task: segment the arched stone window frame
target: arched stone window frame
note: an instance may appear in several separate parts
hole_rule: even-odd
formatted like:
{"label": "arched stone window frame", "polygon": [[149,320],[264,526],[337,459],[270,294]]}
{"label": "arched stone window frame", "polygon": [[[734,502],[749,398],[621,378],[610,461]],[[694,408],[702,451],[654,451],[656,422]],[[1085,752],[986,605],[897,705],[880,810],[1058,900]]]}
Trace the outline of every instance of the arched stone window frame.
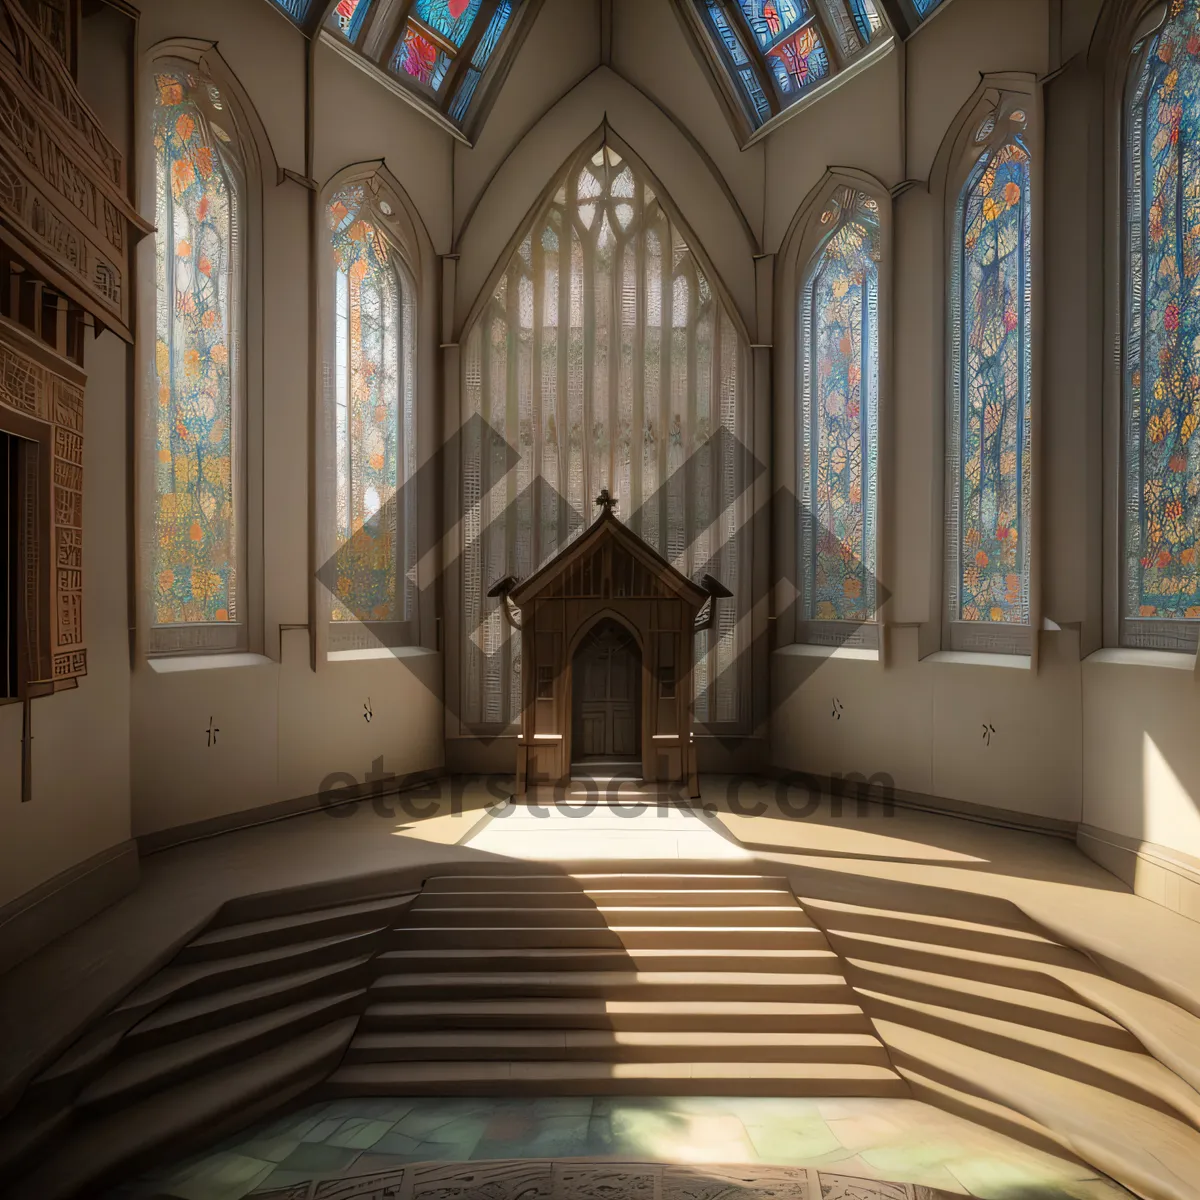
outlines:
{"label": "arched stone window frame", "polygon": [[[315,247],[318,379],[314,418],[314,486],[312,610],[314,617],[314,665],[367,653],[394,654],[417,648],[438,649],[436,590],[440,552],[437,522],[441,507],[435,455],[441,434],[437,426],[437,260],[427,228],[413,202],[382,159],[347,166],[332,176],[320,191]],[[411,291],[413,367],[413,427],[410,431],[412,474],[400,484],[400,502],[409,550],[407,570],[397,559],[401,585],[407,573],[412,582],[410,615],[394,637],[382,638],[355,622],[338,622],[349,630],[343,635],[333,629],[331,587],[336,573],[336,445],[335,328],[336,284],[326,212],[333,195],[350,184],[363,185],[371,219],[383,234]]]}
{"label": "arched stone window frame", "polygon": [[[1030,72],[987,74],[951,124],[935,158],[929,184],[936,214],[935,244],[938,257],[934,273],[935,395],[939,399],[935,428],[934,464],[945,463],[933,479],[933,546],[930,600],[932,617],[920,626],[919,641],[921,657],[936,652],[1004,655],[1036,669],[1042,620],[1041,556],[1042,358],[1042,229],[1045,187],[1043,168],[1043,106],[1040,80]],[[1007,116],[1018,109],[1026,115],[1021,134],[1028,151],[1032,202],[1030,214],[1030,327],[1029,372],[1031,470],[1029,514],[1029,621],[1027,625],[956,621],[950,590],[958,584],[957,523],[949,474],[958,459],[951,460],[951,440],[956,427],[958,343],[956,331],[956,222],[963,189],[984,150],[1005,140]],[[975,137],[989,114],[996,120],[995,130],[979,141]]]}
{"label": "arched stone window frame", "polygon": [[[728,316],[736,334],[743,371],[739,384],[739,442],[751,451],[743,465],[748,477],[739,483],[738,510],[740,515],[738,589],[747,598],[737,613],[738,663],[747,673],[739,682],[736,719],[721,723],[697,724],[697,732],[741,738],[750,735],[758,715],[756,703],[759,673],[766,674],[760,651],[764,647],[761,569],[765,564],[766,544],[760,546],[758,535],[766,533],[763,522],[754,520],[751,509],[760,501],[764,480],[757,475],[762,464],[753,460],[755,422],[766,416],[760,412],[755,356],[745,317],[692,228],[667,190],[645,159],[604,121],[550,174],[546,185],[523,215],[466,312],[453,347],[459,364],[460,435],[469,437],[474,424],[467,417],[465,378],[467,341],[481,314],[486,310],[512,258],[571,171],[607,145],[632,164],[652,188],[666,216],[682,237]],[[509,719],[500,723],[475,722],[466,715],[465,664],[459,652],[447,666],[448,689],[460,696],[456,734],[465,738],[495,738],[516,732],[520,705],[509,705]],[[455,593],[446,608],[461,622],[465,608],[463,595],[464,577],[460,560],[446,586]],[[461,499],[462,463],[448,463],[450,498]],[[465,526],[456,531],[456,554],[465,550]],[[450,646],[463,640],[455,625],[451,624]],[[594,516],[589,504],[585,525]]]}
{"label": "arched stone window frame", "polygon": [[[801,204],[782,242],[775,263],[775,443],[773,460],[778,493],[791,501],[775,505],[775,546],[780,569],[776,579],[776,645],[803,644],[852,647],[876,651],[883,662],[886,655],[885,627],[891,583],[891,498],[893,356],[892,345],[893,216],[890,190],[873,175],[853,168],[832,166]],[[803,436],[802,372],[804,368],[802,307],[806,286],[830,231],[822,226],[821,217],[834,197],[845,188],[864,194],[878,205],[880,240],[878,314],[879,362],[875,499],[875,569],[877,592],[875,620],[866,624],[804,619],[800,461]]]}
{"label": "arched stone window frame", "polygon": [[1195,635],[1195,625],[1181,637],[1171,629],[1150,631],[1147,637],[1131,638],[1124,622],[1125,594],[1126,390],[1127,304],[1128,268],[1127,95],[1135,46],[1155,33],[1169,15],[1169,0],[1108,0],[1097,23],[1089,51],[1089,65],[1103,80],[1104,155],[1104,345],[1112,349],[1104,359],[1102,428],[1103,452],[1102,645],[1148,656],[1150,661],[1170,662],[1171,653],[1192,656],[1196,675],[1200,677],[1200,640]]}
{"label": "arched stone window frame", "polygon": [[161,67],[185,67],[207,76],[219,90],[233,117],[243,175],[242,285],[240,356],[235,404],[240,442],[235,461],[235,487],[242,511],[238,514],[240,607],[244,618],[226,627],[212,625],[155,627],[152,601],[153,467],[157,397],[154,356],[157,291],[154,236],[148,237],[138,249],[137,434],[135,452],[138,486],[135,512],[138,658],[264,651],[263,413],[264,409],[264,179],[277,178],[278,170],[268,134],[245,90],[211,41],[182,38],[160,42],[147,50],[142,59],[138,120],[139,208],[152,222],[155,213],[156,157],[153,143],[155,71]]}

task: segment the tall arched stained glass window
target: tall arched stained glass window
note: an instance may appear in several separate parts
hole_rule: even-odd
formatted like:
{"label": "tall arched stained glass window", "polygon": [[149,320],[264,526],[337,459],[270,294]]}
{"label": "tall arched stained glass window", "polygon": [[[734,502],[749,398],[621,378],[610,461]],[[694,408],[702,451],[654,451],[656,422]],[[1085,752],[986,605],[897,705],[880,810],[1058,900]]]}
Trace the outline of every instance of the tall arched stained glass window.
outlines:
{"label": "tall arched stained glass window", "polygon": [[739,536],[745,522],[745,464],[741,457],[748,347],[713,282],[642,169],[608,144],[571,164],[511,257],[465,338],[463,383],[466,424],[463,469],[463,712],[468,726],[509,727],[520,713],[520,638],[513,636],[488,588],[509,574],[525,580],[593,520],[595,495],[606,486],[618,502],[617,515],[684,573],[695,579],[710,572],[735,594],[718,608],[717,625],[695,636],[696,720],[725,726],[741,721],[748,688],[740,677],[750,562]]}
{"label": "tall arched stained glass window", "polygon": [[153,136],[156,184],[155,404],[149,585],[152,593],[151,650],[232,648],[245,642],[243,437],[245,409],[242,345],[245,300],[244,225],[245,175],[236,122],[223,94],[197,67],[160,64],[154,77]]}
{"label": "tall arched stained glass window", "polygon": [[1200,298],[1200,64],[1200,11],[1194,3],[1172,0],[1165,23],[1135,45],[1127,90],[1126,123],[1127,264],[1124,381],[1124,570],[1121,631],[1124,644],[1172,649],[1194,649],[1200,622]]}
{"label": "tall arched stained glass window", "polygon": [[806,270],[799,311],[800,379],[799,495],[801,500],[800,563],[804,627],[800,640],[843,642],[861,633],[861,627],[875,621],[877,602],[876,548],[879,367],[879,262],[881,249],[878,201],[853,188],[841,187],[821,212],[821,241]]}
{"label": "tall arched stained glass window", "polygon": [[1021,107],[1003,106],[985,117],[975,131],[969,158],[972,164],[955,206],[951,300],[951,393],[947,437],[947,602],[950,648],[1029,651],[1032,483],[1031,258],[1032,225],[1030,153],[1024,137],[1029,118]]}
{"label": "tall arched stained glass window", "polygon": [[415,309],[412,277],[387,226],[395,206],[364,181],[339,187],[326,206],[333,270],[331,381],[332,421],[335,576],[332,580],[330,649],[372,644],[401,645],[414,641],[415,600],[416,506],[405,502],[403,487],[415,471]]}

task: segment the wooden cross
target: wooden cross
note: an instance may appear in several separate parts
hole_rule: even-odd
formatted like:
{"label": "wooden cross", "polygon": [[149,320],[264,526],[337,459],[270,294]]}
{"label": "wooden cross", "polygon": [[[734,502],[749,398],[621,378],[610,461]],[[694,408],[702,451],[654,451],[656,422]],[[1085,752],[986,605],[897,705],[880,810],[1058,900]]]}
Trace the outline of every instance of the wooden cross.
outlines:
{"label": "wooden cross", "polygon": [[618,505],[618,500],[611,496],[609,490],[606,486],[600,492],[595,501],[596,506],[601,507],[603,511],[601,515],[611,514]]}

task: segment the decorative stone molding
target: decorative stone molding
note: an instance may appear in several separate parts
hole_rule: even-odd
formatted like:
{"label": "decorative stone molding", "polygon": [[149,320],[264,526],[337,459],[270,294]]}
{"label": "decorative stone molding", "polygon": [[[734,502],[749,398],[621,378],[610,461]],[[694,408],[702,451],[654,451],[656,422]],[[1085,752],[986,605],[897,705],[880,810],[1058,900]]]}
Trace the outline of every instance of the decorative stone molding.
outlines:
{"label": "decorative stone molding", "polygon": [[87,671],[87,653],[83,645],[82,612],[83,404],[86,375],[17,324],[0,316],[0,427],[32,442],[37,450],[24,456],[21,485],[23,490],[24,619],[30,695],[45,694],[70,685]]}
{"label": "decorative stone molding", "polygon": [[153,228],[141,218],[126,196],[125,160],[81,97],[67,67],[16,0],[0,0],[0,230],[12,240],[50,287],[67,295],[124,339],[132,343],[131,273],[133,243]]}

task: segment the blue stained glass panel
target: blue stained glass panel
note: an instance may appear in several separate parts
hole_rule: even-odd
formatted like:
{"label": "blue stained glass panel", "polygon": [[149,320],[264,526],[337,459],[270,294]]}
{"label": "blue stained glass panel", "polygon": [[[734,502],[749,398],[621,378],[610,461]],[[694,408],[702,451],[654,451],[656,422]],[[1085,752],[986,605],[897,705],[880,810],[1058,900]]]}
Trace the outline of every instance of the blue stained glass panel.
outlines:
{"label": "blue stained glass panel", "polygon": [[450,119],[460,122],[464,119],[469,108],[471,100],[482,74],[474,68],[468,68],[450,109]]}
{"label": "blue stained glass panel", "polygon": [[767,62],[780,93],[787,101],[793,99],[803,90],[826,76],[829,72],[829,61],[825,47],[814,25],[809,25],[777,44],[767,55]]}
{"label": "blue stained glass panel", "polygon": [[831,228],[811,263],[804,289],[801,312],[803,442],[801,449],[803,514],[801,560],[804,577],[804,612],[807,620],[834,620],[861,623],[874,620],[876,607],[876,499],[879,355],[879,275],[880,239],[877,202],[847,188],[826,209],[821,222]]}
{"label": "blue stained glass panel", "polygon": [[730,27],[726,18],[717,0],[708,0],[707,8],[710,21],[717,34],[718,38],[730,55],[735,65],[741,66],[748,62],[748,57],[742,43]]}
{"label": "blue stained glass panel", "polygon": [[760,46],[766,51],[810,19],[812,15],[807,0],[737,0]]}
{"label": "blue stained glass panel", "polygon": [[858,31],[864,43],[869,44],[883,24],[873,0],[849,0],[849,6]]}
{"label": "blue stained glass panel", "polygon": [[417,0],[412,11],[416,18],[428,27],[457,46],[462,46],[479,12],[483,0]]}
{"label": "blue stained glass panel", "polygon": [[1124,448],[1124,540],[1125,566],[1123,609],[1127,638],[1140,621],[1200,621],[1200,241],[1200,8],[1177,0],[1161,30],[1135,48],[1127,104],[1127,173],[1129,204],[1126,234],[1129,255],[1126,310]]}
{"label": "blue stained glass panel", "polygon": [[757,124],[763,124],[771,114],[768,100],[759,83],[754,71],[747,67],[738,73],[745,93],[757,117]]}
{"label": "blue stained glass panel", "polygon": [[955,585],[952,619],[967,622],[1029,624],[1029,591],[1031,471],[1030,290],[1030,164],[1026,148],[1015,135],[994,150],[983,153],[962,190],[957,213],[957,281],[958,326],[955,412],[958,459],[954,483],[959,577]]}
{"label": "blue stained glass panel", "polygon": [[[472,56],[471,63],[479,72],[485,68],[512,14],[514,5],[511,0],[501,0],[477,46]],[[474,91],[474,84],[470,90]],[[461,89],[459,95],[463,95]]]}
{"label": "blue stained glass panel", "polygon": [[912,0],[913,5],[919,18],[923,19],[941,4],[943,0]]}
{"label": "blue stained glass panel", "polygon": [[290,17],[299,23],[303,23],[309,15],[312,0],[275,0],[276,4]]}

